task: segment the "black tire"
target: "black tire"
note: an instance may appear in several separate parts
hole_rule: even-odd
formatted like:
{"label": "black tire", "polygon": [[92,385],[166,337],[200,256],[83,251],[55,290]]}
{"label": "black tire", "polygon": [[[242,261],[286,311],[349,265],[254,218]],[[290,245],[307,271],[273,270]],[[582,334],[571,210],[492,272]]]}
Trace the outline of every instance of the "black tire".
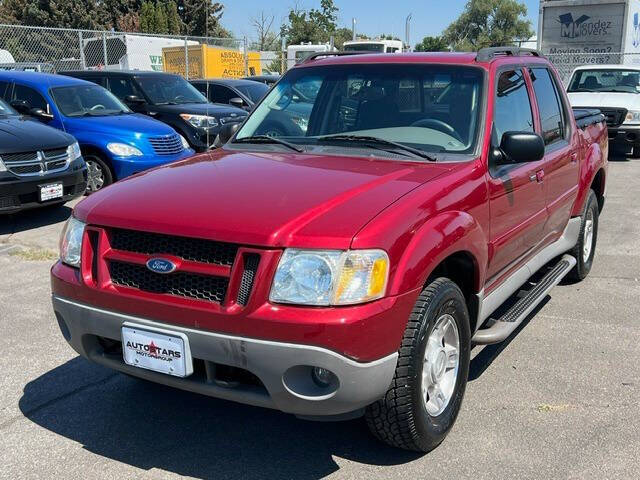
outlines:
{"label": "black tire", "polygon": [[634,145],[632,148],[631,154],[631,158],[640,158],[640,145]]}
{"label": "black tire", "polygon": [[[577,244],[569,253],[576,258],[577,262],[575,266],[568,274],[568,278],[574,281],[581,281],[588,275],[592,267],[594,257],[597,243],[597,238],[599,218],[599,209],[597,197],[594,191],[590,190],[586,200],[584,209],[581,218],[580,232]],[[585,250],[585,243],[589,240],[589,236],[585,231],[588,227],[588,219],[591,218],[592,224],[591,246],[589,255],[585,258],[584,252]]]}
{"label": "black tire", "polygon": [[[425,452],[432,450],[442,442],[454,424],[462,403],[468,376],[470,352],[470,329],[469,316],[464,297],[457,285],[447,278],[437,278],[422,291],[409,318],[400,347],[398,361],[393,381],[384,397],[366,408],[365,416],[367,424],[374,436],[392,446],[404,449]],[[455,321],[459,338],[459,364],[453,392],[444,410],[437,416],[430,415],[422,395],[422,375],[426,345],[437,320],[448,313]]]}
{"label": "black tire", "polygon": [[[87,187],[85,193],[89,195],[113,183],[113,173],[110,167],[102,157],[94,153],[87,153],[82,156],[87,164],[87,173],[88,177],[87,182]],[[97,175],[101,175],[101,181],[98,180]],[[92,175],[96,175],[96,177],[92,177]]]}

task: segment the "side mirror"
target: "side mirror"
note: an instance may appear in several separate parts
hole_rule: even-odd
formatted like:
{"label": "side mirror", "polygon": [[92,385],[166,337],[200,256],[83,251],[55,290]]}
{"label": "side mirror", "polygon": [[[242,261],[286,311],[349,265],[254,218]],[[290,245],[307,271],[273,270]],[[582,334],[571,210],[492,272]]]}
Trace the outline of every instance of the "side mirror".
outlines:
{"label": "side mirror", "polygon": [[513,131],[508,131],[503,134],[500,145],[500,150],[503,157],[499,163],[505,164],[512,163],[523,163],[541,160],[544,156],[545,148],[544,142],[541,136],[537,133]]}
{"label": "side mirror", "polygon": [[236,132],[239,128],[241,124],[239,123],[230,123],[224,125],[219,132],[216,144],[219,143],[219,146],[226,144]]}
{"label": "side mirror", "polygon": [[236,97],[229,99],[228,103],[232,106],[236,107],[237,108],[243,108],[244,106],[244,101],[239,97]]}
{"label": "side mirror", "polygon": [[145,103],[145,100],[135,95],[129,95],[125,97],[125,102],[129,104],[135,104],[139,105]]}
{"label": "side mirror", "polygon": [[30,115],[31,107],[31,106],[28,101],[22,100],[14,100],[10,102],[10,104],[15,110],[24,115]]}
{"label": "side mirror", "polygon": [[44,121],[49,121],[53,120],[54,116],[51,114],[39,108],[33,108],[29,110],[29,115],[39,120]]}

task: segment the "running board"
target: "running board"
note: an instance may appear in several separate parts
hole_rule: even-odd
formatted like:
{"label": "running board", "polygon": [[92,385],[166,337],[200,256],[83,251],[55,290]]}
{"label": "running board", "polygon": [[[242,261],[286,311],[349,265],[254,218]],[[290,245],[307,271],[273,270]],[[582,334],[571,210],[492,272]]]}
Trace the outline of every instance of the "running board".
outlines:
{"label": "running board", "polygon": [[529,291],[521,298],[503,315],[498,319],[490,318],[488,322],[490,327],[478,330],[472,338],[472,342],[476,344],[492,344],[501,342],[514,332],[527,316],[546,296],[571,270],[576,264],[576,260],[572,255],[565,254],[555,266]]}

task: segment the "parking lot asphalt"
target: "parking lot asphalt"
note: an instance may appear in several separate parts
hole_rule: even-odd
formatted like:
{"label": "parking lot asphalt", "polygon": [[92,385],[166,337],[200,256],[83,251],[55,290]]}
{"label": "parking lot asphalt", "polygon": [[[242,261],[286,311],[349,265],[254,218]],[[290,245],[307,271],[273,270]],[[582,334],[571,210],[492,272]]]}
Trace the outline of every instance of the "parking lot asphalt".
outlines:
{"label": "parking lot asphalt", "polygon": [[0,478],[81,478],[86,479],[147,478],[280,479],[355,478],[499,479],[638,479],[640,473],[640,160],[611,161],[606,204],[601,220],[594,268],[585,282],[557,286],[517,333],[499,345],[474,348],[469,383],[458,421],[442,446],[425,455],[390,449],[371,438],[363,422],[311,423],[278,412],[235,404],[139,381],[86,362],[69,348],[59,332],[51,308],[48,270],[53,262],[62,222],[70,213],[69,207],[29,212],[0,220],[0,339],[2,374],[0,378]]}

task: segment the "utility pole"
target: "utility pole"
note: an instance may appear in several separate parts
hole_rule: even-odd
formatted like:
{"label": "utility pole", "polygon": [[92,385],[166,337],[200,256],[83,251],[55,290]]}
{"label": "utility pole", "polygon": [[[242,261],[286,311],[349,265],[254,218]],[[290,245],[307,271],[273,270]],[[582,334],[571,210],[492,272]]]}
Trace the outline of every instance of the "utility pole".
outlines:
{"label": "utility pole", "polygon": [[411,13],[406,17],[405,30],[405,42],[407,51],[411,51],[410,36],[410,22],[412,18],[412,13]]}
{"label": "utility pole", "polygon": [[355,41],[356,39],[356,19],[354,16],[352,19],[352,40]]}

